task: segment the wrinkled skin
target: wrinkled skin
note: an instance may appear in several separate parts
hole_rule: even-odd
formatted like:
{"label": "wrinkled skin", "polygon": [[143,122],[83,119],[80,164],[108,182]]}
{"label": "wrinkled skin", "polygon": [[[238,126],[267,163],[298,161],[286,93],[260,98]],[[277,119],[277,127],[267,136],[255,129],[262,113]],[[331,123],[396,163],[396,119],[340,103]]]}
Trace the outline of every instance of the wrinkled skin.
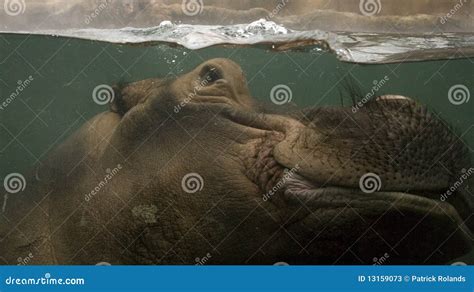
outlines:
{"label": "wrinkled skin", "polygon": [[[444,264],[471,250],[470,220],[473,205],[465,183],[444,201],[439,198],[460,176],[462,168],[469,168],[468,154],[460,140],[440,121],[412,100],[398,96],[384,96],[373,99],[354,113],[351,108],[337,107],[273,112],[256,103],[249,93],[244,74],[238,65],[227,59],[213,59],[175,80],[148,79],[116,89],[115,101],[110,111],[98,114],[49,155],[49,161],[37,169],[24,192],[9,197],[0,226],[0,251],[5,263],[16,264],[18,257],[26,257],[31,251],[33,264],[93,264],[104,262],[115,264],[195,264],[204,260],[206,264],[273,264],[280,261],[295,264],[374,264],[374,258],[386,257],[386,264]],[[380,189],[372,193],[363,192],[358,183],[365,173],[376,173],[381,179]],[[181,180],[190,172],[202,176],[202,189],[190,194]],[[104,183],[104,178],[111,172],[113,176]]]}

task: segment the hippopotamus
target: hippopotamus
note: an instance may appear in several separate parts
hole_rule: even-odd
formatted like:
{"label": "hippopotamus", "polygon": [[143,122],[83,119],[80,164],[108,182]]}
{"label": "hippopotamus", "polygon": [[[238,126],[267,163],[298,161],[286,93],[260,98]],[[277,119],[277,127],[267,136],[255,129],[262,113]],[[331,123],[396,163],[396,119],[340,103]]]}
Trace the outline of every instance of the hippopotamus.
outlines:
{"label": "hippopotamus", "polygon": [[23,191],[9,196],[0,219],[0,253],[4,264],[14,264],[28,256],[28,264],[111,264],[250,264],[445,264],[469,252],[472,247],[472,220],[473,202],[469,187],[470,157],[465,145],[445,122],[412,98],[396,95],[384,95],[356,102],[356,106],[326,106],[305,108],[289,105],[270,105],[251,95],[243,69],[230,59],[211,59],[177,78],[153,78],[114,86],[110,109],[95,116],[49,153],[48,158],[32,172]]}

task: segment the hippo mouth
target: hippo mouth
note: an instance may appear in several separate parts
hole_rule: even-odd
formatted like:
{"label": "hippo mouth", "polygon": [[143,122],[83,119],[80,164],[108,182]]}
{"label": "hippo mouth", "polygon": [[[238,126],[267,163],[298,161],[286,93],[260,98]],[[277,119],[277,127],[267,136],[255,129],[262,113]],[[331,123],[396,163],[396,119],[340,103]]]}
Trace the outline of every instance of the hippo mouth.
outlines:
{"label": "hippo mouth", "polygon": [[[279,116],[267,115],[254,118],[240,114],[239,123],[270,132],[267,136],[266,142],[258,146],[260,150],[252,167],[255,171],[250,177],[263,193],[262,198],[282,210],[281,225],[286,226],[295,239],[310,245],[317,239],[337,245],[344,241],[348,243],[371,233],[374,241],[381,241],[379,253],[383,254],[388,248],[397,254],[403,253],[419,263],[446,262],[469,251],[473,245],[472,199],[465,191],[466,184],[461,187],[447,200],[441,199],[443,195],[469,167],[465,145],[443,123],[414,101],[404,98],[393,98],[389,96],[377,99],[359,112],[353,113],[350,108],[326,108],[305,112],[302,117],[283,118]],[[426,252],[415,253],[411,248],[417,245],[425,246]],[[431,243],[418,243],[420,234],[430,239]],[[333,224],[336,219],[339,230],[325,229]],[[299,262],[304,260],[304,254],[295,254]],[[329,212],[332,216],[320,216]],[[360,250],[368,246],[358,246]],[[331,218],[327,222],[323,218]]]}

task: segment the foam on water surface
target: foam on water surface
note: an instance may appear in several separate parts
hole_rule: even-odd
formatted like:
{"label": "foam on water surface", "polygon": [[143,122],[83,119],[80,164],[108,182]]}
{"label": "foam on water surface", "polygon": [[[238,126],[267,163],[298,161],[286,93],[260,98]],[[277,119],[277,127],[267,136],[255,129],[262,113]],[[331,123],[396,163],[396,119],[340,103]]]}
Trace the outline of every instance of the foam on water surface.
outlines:
{"label": "foam on water surface", "polygon": [[[340,60],[348,62],[361,63],[388,63],[427,60],[470,57],[474,56],[474,35],[462,33],[423,34],[413,35],[401,34],[330,32],[319,30],[310,30],[302,31],[290,29],[271,21],[261,19],[247,24],[225,25],[200,25],[178,24],[167,21],[162,21],[159,26],[143,28],[126,27],[117,29],[99,29],[93,28],[81,29],[45,30],[34,31],[34,34],[59,36],[126,44],[137,44],[159,42],[174,43],[193,50],[221,44],[242,45],[269,44],[271,49],[276,47],[271,45],[293,44],[282,47],[291,48],[311,44],[335,53]],[[32,32],[20,31],[18,33],[28,34]]]}

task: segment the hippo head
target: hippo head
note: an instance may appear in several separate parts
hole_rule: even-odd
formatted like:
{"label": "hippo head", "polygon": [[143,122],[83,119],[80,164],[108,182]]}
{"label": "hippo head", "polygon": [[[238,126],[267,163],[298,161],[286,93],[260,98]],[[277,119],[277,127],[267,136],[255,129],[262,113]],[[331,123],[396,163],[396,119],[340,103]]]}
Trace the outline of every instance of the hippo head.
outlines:
{"label": "hippo head", "polygon": [[[252,98],[240,67],[228,59],[213,59],[202,64],[190,72],[172,80],[148,79],[116,88],[111,110],[94,117],[50,155],[49,161],[36,171],[41,180],[35,188],[36,201],[48,205],[48,228],[29,229],[30,238],[47,238],[37,248],[43,251],[43,263],[55,262],[85,264],[104,262],[115,264],[271,264],[281,262],[292,264],[355,264],[446,263],[468,252],[471,248],[470,219],[473,205],[466,179],[472,171],[468,154],[462,142],[442,121],[412,99],[399,96],[380,96],[356,107],[325,107],[310,109],[267,109]],[[25,245],[25,239],[10,234],[11,245]],[[41,225],[43,215],[39,212],[31,226]],[[18,256],[9,248],[12,258]]]}

